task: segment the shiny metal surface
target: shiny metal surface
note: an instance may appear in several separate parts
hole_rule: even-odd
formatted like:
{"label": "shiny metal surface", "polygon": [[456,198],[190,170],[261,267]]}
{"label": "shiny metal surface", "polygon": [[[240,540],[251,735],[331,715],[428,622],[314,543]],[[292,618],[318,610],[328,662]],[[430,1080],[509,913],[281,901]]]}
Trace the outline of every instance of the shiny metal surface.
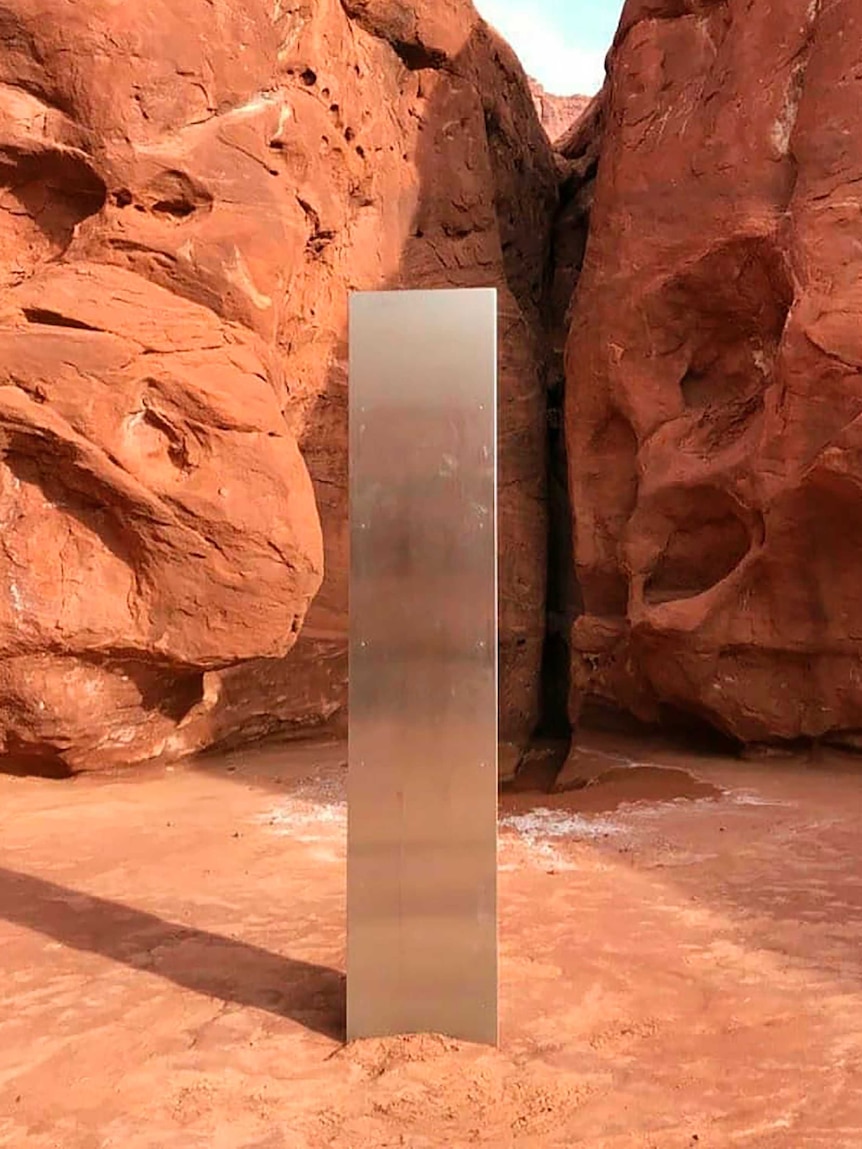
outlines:
{"label": "shiny metal surface", "polygon": [[497,1042],[497,773],[496,290],[362,293],[352,298],[350,337],[350,466],[351,519],[347,1038],[431,1031],[491,1045]]}

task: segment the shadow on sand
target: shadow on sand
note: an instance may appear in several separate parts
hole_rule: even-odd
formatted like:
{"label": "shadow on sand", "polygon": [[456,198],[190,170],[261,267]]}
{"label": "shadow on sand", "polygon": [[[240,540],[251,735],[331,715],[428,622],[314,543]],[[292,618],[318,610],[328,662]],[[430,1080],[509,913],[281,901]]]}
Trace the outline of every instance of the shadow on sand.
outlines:
{"label": "shadow on sand", "polygon": [[6,921],[25,927],[81,952],[97,954],[208,997],[289,1018],[313,1032],[341,1042],[345,1033],[345,976],[336,970],[273,953],[245,942],[165,920],[153,914],[120,903],[73,890],[31,875],[0,867],[0,914]]}

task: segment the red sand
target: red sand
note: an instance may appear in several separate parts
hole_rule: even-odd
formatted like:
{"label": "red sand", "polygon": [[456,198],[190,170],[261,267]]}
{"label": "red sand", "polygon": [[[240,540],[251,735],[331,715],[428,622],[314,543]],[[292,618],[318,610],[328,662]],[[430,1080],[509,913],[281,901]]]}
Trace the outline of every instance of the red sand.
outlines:
{"label": "red sand", "polygon": [[[0,1145],[23,1149],[341,1149],[586,1146],[591,1149],[858,1148],[862,1143],[862,890],[860,776],[840,763],[741,763],[644,752],[603,742],[613,774],[589,794],[504,798],[501,856],[502,1048],[493,1052],[430,1036],[341,1046],[344,864],[343,747],[260,750],[194,766],[67,782],[0,778],[0,963]],[[655,771],[631,775],[631,796],[649,801],[627,806],[625,767],[630,762],[688,768],[724,792],[718,799],[674,800],[682,777]]]}

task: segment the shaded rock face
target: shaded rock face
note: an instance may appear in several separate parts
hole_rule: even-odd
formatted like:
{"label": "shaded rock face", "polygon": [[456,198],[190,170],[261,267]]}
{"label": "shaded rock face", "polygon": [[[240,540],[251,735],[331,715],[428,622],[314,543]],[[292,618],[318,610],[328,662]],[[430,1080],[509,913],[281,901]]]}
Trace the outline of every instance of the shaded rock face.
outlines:
{"label": "shaded rock face", "polygon": [[565,354],[578,282],[588,239],[597,172],[603,138],[606,101],[601,93],[557,144],[557,159],[560,176],[560,199],[552,236],[552,273],[546,304],[549,359],[548,389],[549,415],[548,461],[548,579],[547,626],[542,676],[543,694],[542,704],[544,733],[566,739],[570,734],[570,637],[574,623],[584,611],[573,560],[573,530],[575,514],[569,491],[568,442],[563,418],[567,388]]}
{"label": "shaded rock face", "polygon": [[860,43],[862,39],[862,2],[789,0],[777,5],[629,0],[612,56],[607,115],[588,246],[567,348],[567,438],[583,616],[573,626],[573,715],[605,702],[650,722],[688,715],[745,742],[818,737],[856,743],[862,726],[862,341],[862,258],[858,187],[862,174]]}
{"label": "shaded rock face", "polygon": [[541,84],[531,78],[529,81],[531,94],[540,120],[550,140],[555,144],[575,126],[590,105],[592,97],[581,95],[559,96],[547,92]]}
{"label": "shaded rock face", "polygon": [[347,300],[353,289],[496,285],[501,300],[501,726],[504,743],[521,746],[537,722],[546,583],[545,352],[541,315],[557,181],[554,161],[515,56],[479,20],[468,0],[418,5],[385,0],[321,0],[303,7],[252,0],[156,0],[138,8],[102,0],[12,0],[0,9],[0,510],[4,525],[0,565],[0,731],[7,764],[62,773],[310,726],[340,717],[346,700],[347,515],[346,480]]}

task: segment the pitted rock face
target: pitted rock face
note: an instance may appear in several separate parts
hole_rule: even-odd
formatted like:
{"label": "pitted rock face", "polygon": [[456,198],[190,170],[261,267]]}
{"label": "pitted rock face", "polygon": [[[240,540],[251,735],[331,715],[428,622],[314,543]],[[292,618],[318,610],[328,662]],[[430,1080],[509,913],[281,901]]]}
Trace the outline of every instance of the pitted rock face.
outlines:
{"label": "pitted rock face", "polygon": [[3,520],[0,703],[5,750],[13,757],[72,768],[145,758],[164,751],[204,701],[204,672],[262,655],[284,656],[294,642],[322,577],[322,540],[311,480],[286,417],[284,377],[272,339],[276,324],[271,300],[279,272],[267,250],[275,237],[287,255],[305,242],[305,218],[299,205],[279,202],[255,158],[240,154],[231,133],[277,123],[281,108],[257,95],[275,61],[273,28],[263,9],[229,14],[223,33],[248,49],[210,62],[201,41],[184,30],[182,16],[203,21],[213,10],[206,4],[158,5],[139,21],[122,5],[6,5],[0,76],[0,207],[0,514]]}
{"label": "pitted rock face", "polygon": [[326,0],[300,8],[266,0],[159,0],[137,7],[99,0],[13,0],[0,11],[0,510],[4,525],[0,568],[0,729],[8,759],[59,772],[186,752],[212,743],[320,723],[344,707],[346,672],[346,319],[351,288],[499,285],[502,311],[502,535],[504,736],[522,742],[536,718],[544,609],[544,385],[539,308],[556,187],[554,167],[518,63],[481,23],[468,0],[434,5]]}
{"label": "pitted rock face", "polygon": [[612,56],[607,119],[587,252],[568,347],[568,435],[579,572],[587,612],[574,628],[574,713],[591,700],[614,703],[652,722],[672,710],[699,717],[743,742],[823,736],[853,742],[862,726],[860,582],[862,575],[862,382],[858,180],[862,177],[859,51],[862,17],[860,0],[829,4],[792,0],[777,5],[629,0]]}

